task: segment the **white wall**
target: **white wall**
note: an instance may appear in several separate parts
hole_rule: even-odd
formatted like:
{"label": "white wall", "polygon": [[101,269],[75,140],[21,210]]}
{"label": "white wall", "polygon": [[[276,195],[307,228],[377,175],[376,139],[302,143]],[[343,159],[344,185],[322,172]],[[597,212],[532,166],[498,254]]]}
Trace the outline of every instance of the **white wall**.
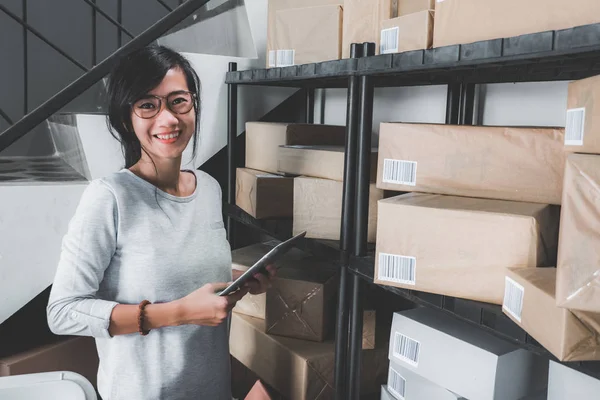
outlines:
{"label": "white wall", "polygon": [[[483,125],[544,126],[564,126],[566,107],[568,82],[543,82],[539,83],[498,84],[484,85],[482,93]],[[445,122],[446,86],[425,86],[423,87],[391,88],[379,88],[375,90],[373,125],[373,132],[377,134],[379,130],[379,124],[386,121],[399,122],[418,122],[441,123]],[[324,122],[330,124],[345,124],[346,104],[346,91],[341,89],[329,89],[324,91],[325,105]],[[316,109],[320,110],[320,97],[316,95]],[[319,120],[321,112],[317,112],[314,117]]]}

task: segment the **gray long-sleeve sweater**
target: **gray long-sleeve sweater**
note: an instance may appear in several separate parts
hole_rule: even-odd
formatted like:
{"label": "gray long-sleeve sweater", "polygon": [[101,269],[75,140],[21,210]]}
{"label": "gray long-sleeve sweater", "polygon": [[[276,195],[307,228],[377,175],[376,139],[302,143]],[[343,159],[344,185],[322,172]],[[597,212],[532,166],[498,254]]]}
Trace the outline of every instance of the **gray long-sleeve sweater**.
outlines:
{"label": "gray long-sleeve sweater", "polygon": [[157,329],[144,336],[133,334],[111,337],[108,331],[112,309],[118,304],[137,304],[145,299],[154,302],[167,302],[181,298],[209,282],[226,282],[231,280],[231,251],[226,239],[221,210],[221,191],[216,181],[203,172],[195,171],[197,183],[195,192],[187,197],[177,197],[164,192],[125,169],[104,178],[93,181],[85,191],[62,243],[62,251],[47,310],[49,327],[56,334],[91,336],[95,337],[99,356],[98,387],[103,400],[152,400],[231,399],[228,337],[226,324],[216,327],[189,325]]}

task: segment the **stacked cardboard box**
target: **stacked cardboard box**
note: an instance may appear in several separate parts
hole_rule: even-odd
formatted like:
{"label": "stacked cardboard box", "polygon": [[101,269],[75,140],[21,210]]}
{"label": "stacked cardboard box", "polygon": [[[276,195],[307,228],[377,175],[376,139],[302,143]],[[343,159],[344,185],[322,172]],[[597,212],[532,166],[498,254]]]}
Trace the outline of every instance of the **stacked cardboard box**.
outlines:
{"label": "stacked cardboard box", "polygon": [[384,20],[380,22],[380,36],[377,41],[380,53],[385,54],[396,53],[415,50],[428,49],[432,46],[433,38],[435,7],[435,0],[399,0],[397,17]]}
{"label": "stacked cardboard box", "polygon": [[[335,301],[338,286],[337,269],[330,263],[319,259],[297,249],[292,249],[277,262],[278,272],[266,293],[257,296],[247,295],[237,304],[233,311],[230,340],[231,355],[286,398],[293,399],[311,399],[329,398],[333,392],[333,378],[334,344],[332,340],[335,317]],[[376,334],[375,311],[369,309],[365,313],[363,335],[363,360],[362,391],[372,394],[385,379],[387,344],[374,342]],[[267,242],[232,251],[233,269],[245,270],[264,255],[275,243]]]}
{"label": "stacked cardboard box", "polygon": [[300,124],[249,122],[246,125],[246,168],[238,168],[236,172],[236,205],[257,219],[269,218],[292,217],[293,213],[293,178],[282,176],[279,172],[278,164],[279,156],[279,145],[306,145],[339,146],[344,144],[345,136],[345,128],[337,126]]}
{"label": "stacked cardboard box", "polygon": [[65,338],[55,343],[38,347],[27,351],[0,359],[0,377],[35,373],[59,371],[70,371],[75,372],[83,376],[95,386],[97,377],[98,365],[99,362],[94,339],[90,337],[75,337],[71,338]]}
{"label": "stacked cardboard box", "polygon": [[460,321],[441,312],[423,308],[419,308],[395,314],[390,337],[389,358],[391,365],[387,389],[393,394],[400,392],[401,398],[432,399],[468,399],[511,400],[522,399],[545,390],[548,382],[548,360],[518,347],[480,330],[475,330],[467,323]]}

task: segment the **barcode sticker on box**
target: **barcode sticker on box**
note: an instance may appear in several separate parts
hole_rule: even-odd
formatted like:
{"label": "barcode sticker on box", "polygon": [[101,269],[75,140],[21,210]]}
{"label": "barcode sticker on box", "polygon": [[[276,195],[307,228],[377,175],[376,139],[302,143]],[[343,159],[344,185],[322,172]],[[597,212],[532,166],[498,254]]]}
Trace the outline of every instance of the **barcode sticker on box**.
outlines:
{"label": "barcode sticker on box", "polygon": [[383,175],[382,179],[384,183],[389,183],[405,185],[416,186],[416,182],[417,162],[402,160],[384,159],[383,171]]}
{"label": "barcode sticker on box", "polygon": [[568,109],[567,112],[566,124],[565,133],[565,145],[582,146],[583,144],[585,121],[585,108]]}
{"label": "barcode sticker on box", "polygon": [[276,66],[279,67],[284,67],[291,66],[295,65],[295,50],[291,49],[293,50],[277,50],[276,59]]}
{"label": "barcode sticker on box", "polygon": [[410,338],[396,331],[395,335],[393,349],[393,356],[407,363],[416,367],[418,366],[419,357],[420,351],[420,342]]}
{"label": "barcode sticker on box", "polygon": [[389,371],[388,380],[388,390],[396,399],[401,400],[405,400],[406,390],[406,381],[404,377],[400,375],[397,371],[390,367]]}
{"label": "barcode sticker on box", "polygon": [[524,291],[524,287],[509,277],[505,277],[505,291],[503,303],[503,310],[504,310],[511,315],[521,323],[522,314]]}
{"label": "barcode sticker on box", "polygon": [[416,285],[416,258],[414,257],[397,255],[385,253],[379,253],[378,278],[379,280],[411,285]]}
{"label": "barcode sticker on box", "polygon": [[271,67],[276,67],[276,51],[274,50],[270,50],[268,53],[268,66]]}
{"label": "barcode sticker on box", "polygon": [[398,45],[399,27],[392,27],[394,28],[385,29],[381,30],[380,43],[380,54],[384,54],[397,53],[398,51]]}

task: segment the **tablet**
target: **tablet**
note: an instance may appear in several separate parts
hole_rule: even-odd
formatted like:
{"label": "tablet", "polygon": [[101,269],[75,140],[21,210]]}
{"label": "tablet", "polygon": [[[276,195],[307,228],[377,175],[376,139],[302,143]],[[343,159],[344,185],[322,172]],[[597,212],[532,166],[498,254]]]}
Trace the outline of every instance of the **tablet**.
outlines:
{"label": "tablet", "polygon": [[299,234],[281,243],[276,246],[266,254],[225,289],[217,294],[221,296],[226,296],[234,292],[243,287],[243,285],[257,273],[267,273],[266,268],[267,266],[272,265],[283,255],[289,251],[302,238],[306,235],[306,231]]}

